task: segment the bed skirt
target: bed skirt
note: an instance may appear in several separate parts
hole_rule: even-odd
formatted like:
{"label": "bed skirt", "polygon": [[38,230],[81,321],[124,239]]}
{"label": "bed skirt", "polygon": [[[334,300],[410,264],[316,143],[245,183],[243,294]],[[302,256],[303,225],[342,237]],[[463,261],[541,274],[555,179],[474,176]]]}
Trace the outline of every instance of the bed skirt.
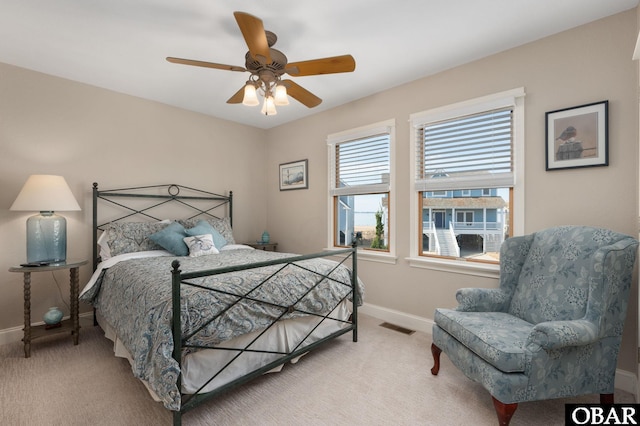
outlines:
{"label": "bed skirt", "polygon": [[[238,351],[232,350],[206,349],[191,353],[184,357],[181,369],[182,394],[193,394],[211,377],[212,373],[219,370],[231,361],[231,363],[199,392],[209,392],[237,378],[244,376],[277,359],[282,355],[259,352],[245,352],[232,362]],[[325,321],[318,325],[322,318],[308,316],[280,321],[275,324],[254,342],[250,349],[286,353],[291,352],[312,329],[317,326],[311,335],[304,341],[305,345],[315,342],[341,329],[348,327],[348,323],[337,321]],[[133,365],[133,360],[129,352],[118,337],[114,328],[96,311],[96,318],[106,337],[113,342],[114,356],[125,358]],[[221,343],[218,347],[243,349],[262,331],[256,331]],[[344,299],[328,317],[345,321],[351,316],[351,303]],[[155,401],[161,402],[161,400],[143,379],[141,380]],[[268,373],[282,371],[283,364],[269,371]],[[303,355],[291,360],[292,365],[296,363]]]}

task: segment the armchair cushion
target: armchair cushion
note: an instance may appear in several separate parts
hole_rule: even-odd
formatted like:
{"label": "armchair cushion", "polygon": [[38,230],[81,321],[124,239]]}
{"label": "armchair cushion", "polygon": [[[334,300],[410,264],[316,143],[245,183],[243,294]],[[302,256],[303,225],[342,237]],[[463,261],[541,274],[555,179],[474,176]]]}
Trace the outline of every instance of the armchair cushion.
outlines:
{"label": "armchair cushion", "polygon": [[499,370],[508,373],[525,372],[527,359],[524,348],[530,334],[535,326],[505,312],[461,312],[454,310],[438,308],[435,313],[435,323],[441,328],[477,355]]}

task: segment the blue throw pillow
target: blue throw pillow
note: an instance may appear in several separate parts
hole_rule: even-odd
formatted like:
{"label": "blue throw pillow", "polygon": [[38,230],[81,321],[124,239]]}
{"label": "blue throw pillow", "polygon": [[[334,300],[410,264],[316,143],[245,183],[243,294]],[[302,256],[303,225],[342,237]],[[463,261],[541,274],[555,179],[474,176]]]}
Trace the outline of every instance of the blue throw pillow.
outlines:
{"label": "blue throw pillow", "polygon": [[187,236],[195,236],[209,234],[213,235],[213,241],[215,246],[218,250],[227,245],[227,240],[210,224],[204,220],[200,220],[195,226],[186,230]]}
{"label": "blue throw pillow", "polygon": [[149,236],[150,239],[168,251],[177,256],[189,256],[189,250],[183,239],[187,236],[185,229],[182,225],[176,222],[173,222],[161,230]]}

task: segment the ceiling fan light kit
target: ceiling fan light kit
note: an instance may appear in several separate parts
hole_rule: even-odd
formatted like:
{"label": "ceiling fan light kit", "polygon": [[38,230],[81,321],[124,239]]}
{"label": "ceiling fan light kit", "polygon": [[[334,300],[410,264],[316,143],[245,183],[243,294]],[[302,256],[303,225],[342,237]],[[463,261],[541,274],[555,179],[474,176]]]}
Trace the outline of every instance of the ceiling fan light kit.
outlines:
{"label": "ceiling fan light kit", "polygon": [[273,115],[277,114],[275,106],[283,106],[289,104],[286,87],[282,84],[280,84],[280,79],[276,78],[274,83],[270,83],[266,81],[248,80],[243,89],[244,90],[242,104],[248,106],[256,106],[260,104],[257,94],[259,88],[262,93],[264,98],[262,112],[261,113],[265,115]]}
{"label": "ceiling fan light kit", "polygon": [[248,106],[256,106],[260,104],[258,97],[259,90],[264,99],[261,112],[266,115],[277,115],[276,106],[288,105],[290,96],[309,108],[313,108],[321,103],[321,99],[291,80],[283,80],[282,76],[286,73],[294,77],[325,74],[351,72],[355,71],[355,59],[350,55],[345,55],[292,63],[288,63],[287,57],[281,52],[271,47],[277,42],[277,36],[269,31],[265,31],[262,20],[252,15],[242,12],[234,12],[235,18],[245,41],[249,49],[245,56],[245,67],[171,57],[166,57],[167,61],[174,63],[240,72],[250,72],[251,76],[244,86],[228,99],[227,103],[234,104],[241,103]]}

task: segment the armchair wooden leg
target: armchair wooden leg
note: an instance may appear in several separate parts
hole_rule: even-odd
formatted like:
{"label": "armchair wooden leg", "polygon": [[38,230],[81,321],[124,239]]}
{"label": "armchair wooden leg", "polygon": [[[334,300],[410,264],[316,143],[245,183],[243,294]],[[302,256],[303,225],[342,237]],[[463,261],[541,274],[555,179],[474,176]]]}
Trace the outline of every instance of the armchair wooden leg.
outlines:
{"label": "armchair wooden leg", "polygon": [[434,365],[431,370],[432,375],[437,375],[439,371],[440,365],[440,355],[442,351],[439,347],[432,343],[431,347],[431,351],[434,359]]}
{"label": "armchair wooden leg", "polygon": [[516,410],[518,405],[517,403],[509,404],[505,404],[498,400],[494,397],[492,397],[494,405],[498,418],[500,426],[508,426],[511,418]]}
{"label": "armchair wooden leg", "polygon": [[600,403],[603,404],[614,404],[614,394],[600,394]]}

